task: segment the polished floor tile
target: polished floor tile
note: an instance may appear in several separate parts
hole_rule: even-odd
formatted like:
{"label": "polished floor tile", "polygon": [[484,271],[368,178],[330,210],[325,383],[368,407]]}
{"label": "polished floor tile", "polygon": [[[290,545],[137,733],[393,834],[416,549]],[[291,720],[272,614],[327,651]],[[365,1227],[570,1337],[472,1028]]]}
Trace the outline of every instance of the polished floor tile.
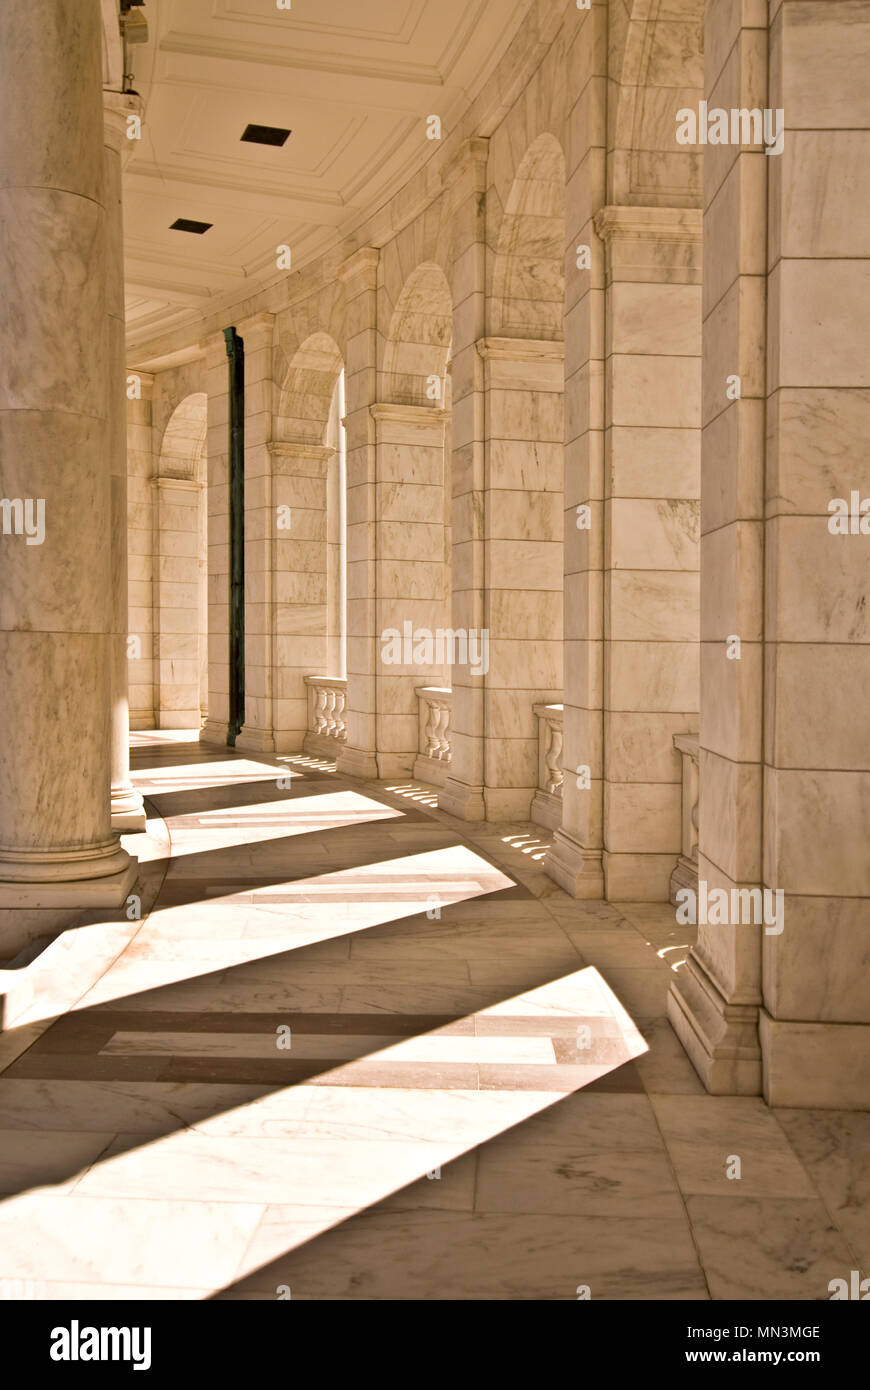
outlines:
{"label": "polished floor tile", "polygon": [[[817,1298],[868,1249],[866,1129],[858,1116],[769,1111],[760,1099],[708,1097],[665,1017],[667,990],[690,943],[668,905],[585,903],[563,894],[542,868],[549,837],[537,827],[464,824],[439,811],[434,790],[403,779],[366,784],[304,757],[259,758],[199,747],[192,736],[134,735],[134,778],[149,800],[149,834],[134,837],[141,865],[142,920],[99,914],[57,939],[28,970],[33,990],[13,1028],[0,1036],[0,1298],[161,1299],[359,1299],[576,1300],[580,1289],[605,1299]],[[741,1158],[740,1180],[724,1176],[729,1154]]]}

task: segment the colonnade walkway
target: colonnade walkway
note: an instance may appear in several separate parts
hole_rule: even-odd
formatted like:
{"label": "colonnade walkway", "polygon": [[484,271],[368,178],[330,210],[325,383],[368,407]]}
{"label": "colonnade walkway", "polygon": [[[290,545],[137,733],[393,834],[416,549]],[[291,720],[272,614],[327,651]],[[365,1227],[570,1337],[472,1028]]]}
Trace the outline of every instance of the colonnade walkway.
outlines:
{"label": "colonnade walkway", "polygon": [[181,1299],[578,1299],[826,1299],[829,1281],[870,1265],[869,1114],[770,1110],[760,1098],[707,1096],[665,1017],[666,993],[692,942],[669,906],[574,902],[542,870],[546,844],[538,827],[463,823],[437,810],[437,791],[411,782],[357,782],[306,756],[253,757],[198,744],[192,734],[134,734],[134,781],[147,799],[148,833],[124,839],[142,864],[137,896],[123,914],[94,914],[54,942],[22,974],[33,996],[0,1038],[0,1288],[49,1297]]}

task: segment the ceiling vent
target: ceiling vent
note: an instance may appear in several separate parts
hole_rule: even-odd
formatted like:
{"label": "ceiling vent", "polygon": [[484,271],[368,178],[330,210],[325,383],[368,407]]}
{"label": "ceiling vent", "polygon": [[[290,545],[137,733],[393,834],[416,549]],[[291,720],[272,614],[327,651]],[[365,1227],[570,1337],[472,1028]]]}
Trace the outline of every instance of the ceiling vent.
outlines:
{"label": "ceiling vent", "polygon": [[240,139],[244,142],[254,143],[268,146],[279,147],[283,146],[292,132],[288,129],[256,124],[248,124]]}
{"label": "ceiling vent", "polygon": [[170,230],[176,230],[201,235],[211,228],[213,224],[183,218],[179,218],[170,226]]}

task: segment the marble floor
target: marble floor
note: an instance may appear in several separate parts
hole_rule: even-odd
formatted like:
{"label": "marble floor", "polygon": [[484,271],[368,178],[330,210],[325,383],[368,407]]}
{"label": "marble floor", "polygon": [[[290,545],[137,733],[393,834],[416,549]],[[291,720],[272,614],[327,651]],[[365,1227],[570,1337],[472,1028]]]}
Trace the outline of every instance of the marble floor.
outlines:
{"label": "marble floor", "polygon": [[124,914],[91,914],[18,971],[7,1028],[0,1036],[0,1297],[196,1299],[577,1299],[828,1299],[828,1281],[870,1268],[870,1114],[771,1110],[758,1098],[708,1097],[665,1020],[666,993],[692,942],[668,905],[581,903],[566,897],[542,871],[548,838],[538,827],[467,824],[438,811],[436,790],[408,781],[361,783],[310,757],[256,757],[200,746],[191,733],[134,734],[134,779],[148,800],[148,833],[124,838],[142,864],[137,899]]}

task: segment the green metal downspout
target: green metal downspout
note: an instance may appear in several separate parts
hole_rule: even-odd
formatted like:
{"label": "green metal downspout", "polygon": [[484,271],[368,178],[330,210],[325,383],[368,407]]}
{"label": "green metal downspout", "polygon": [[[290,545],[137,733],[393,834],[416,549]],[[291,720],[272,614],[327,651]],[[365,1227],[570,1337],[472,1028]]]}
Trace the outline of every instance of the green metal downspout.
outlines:
{"label": "green metal downspout", "polygon": [[245,621],[244,598],[244,345],[235,328],[231,327],[224,330],[229,370],[229,556],[230,578],[229,603],[229,712],[227,744],[233,746],[245,720]]}

